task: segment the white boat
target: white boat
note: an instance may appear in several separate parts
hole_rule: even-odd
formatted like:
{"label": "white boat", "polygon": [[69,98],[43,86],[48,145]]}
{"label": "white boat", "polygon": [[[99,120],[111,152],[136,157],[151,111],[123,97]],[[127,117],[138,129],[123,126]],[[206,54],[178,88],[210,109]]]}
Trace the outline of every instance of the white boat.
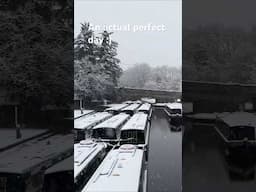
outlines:
{"label": "white boat", "polygon": [[77,119],[75,119],[74,124],[74,130],[75,142],[80,142],[78,141],[86,139],[86,135],[90,135],[90,131],[93,127],[111,117],[113,115],[107,112],[98,112],[91,115],[81,117]]}
{"label": "white boat", "polygon": [[49,134],[39,137],[23,143],[1,153],[0,154],[0,173],[1,177],[0,181],[1,189],[5,189],[5,191],[25,192],[26,191],[34,192],[41,191],[43,187],[43,180],[44,172],[42,172],[56,163],[71,155],[73,151],[72,143],[73,139],[73,134],[61,135],[54,135],[49,133]]}
{"label": "white boat", "polygon": [[169,117],[170,116],[176,116],[174,115],[182,116],[182,104],[180,103],[167,103],[166,106],[166,110],[168,111],[166,111]]}
{"label": "white boat", "polygon": [[132,116],[130,120],[121,128],[121,139],[120,143],[122,144],[126,144],[128,143],[137,145],[145,150],[146,156],[146,161],[148,158],[148,147],[150,128],[150,124],[148,120],[148,115],[144,113],[140,112]]}
{"label": "white boat", "polygon": [[87,139],[89,140],[84,140],[74,145],[74,177],[75,189],[76,191],[80,191],[83,186],[85,185],[101,162],[105,156],[106,154],[106,149],[107,145],[105,143],[97,142]]}
{"label": "white boat", "polygon": [[143,150],[138,148],[135,145],[127,144],[126,145],[122,145],[118,148],[111,150],[83,189],[82,192],[146,192],[147,180],[147,169],[146,164],[144,158],[145,158]]}
{"label": "white boat", "polygon": [[133,115],[140,106],[142,104],[134,103],[122,109],[121,112],[128,113],[126,114]]}
{"label": "white boat", "polygon": [[164,109],[168,117],[169,123],[170,121],[171,128],[172,130],[177,131],[181,131],[182,127],[182,104],[180,103],[167,103],[165,109]]}
{"label": "white boat", "polygon": [[152,108],[151,104],[147,103],[145,103],[141,105],[137,110],[138,112],[142,112],[148,115],[149,120],[150,119],[152,114]]}
{"label": "white boat", "polygon": [[103,141],[114,142],[118,142],[120,138],[120,131],[121,127],[125,124],[130,117],[130,115],[124,113],[120,113],[120,114],[113,116],[107,120],[99,124],[92,129],[92,138],[99,139],[100,139]]}
{"label": "white boat", "polygon": [[128,104],[112,104],[111,107],[110,107],[104,110],[107,112],[111,113],[115,115],[119,113],[120,113],[120,111],[124,108],[128,106]]}
{"label": "white boat", "polygon": [[228,113],[217,115],[215,128],[223,140],[227,143],[229,147],[239,147],[248,146],[246,147],[252,146],[252,147],[256,145],[256,115],[251,113],[245,112],[236,112],[232,113]]}

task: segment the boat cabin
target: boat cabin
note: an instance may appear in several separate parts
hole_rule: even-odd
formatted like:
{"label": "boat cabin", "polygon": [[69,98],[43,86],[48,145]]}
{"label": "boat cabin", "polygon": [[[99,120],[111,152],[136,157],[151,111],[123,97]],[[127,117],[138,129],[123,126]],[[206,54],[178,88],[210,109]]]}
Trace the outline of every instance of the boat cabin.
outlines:
{"label": "boat cabin", "polygon": [[107,146],[105,143],[95,142],[93,140],[89,139],[88,140],[84,140],[74,145],[74,175],[75,191],[80,191],[83,186],[85,185],[99,165],[101,161],[102,161],[106,154],[106,150]]}
{"label": "boat cabin", "polygon": [[152,108],[151,104],[147,103],[145,103],[141,105],[137,110],[138,112],[142,112],[148,115],[149,120],[150,119],[152,114]]}
{"label": "boat cabin", "polygon": [[130,119],[121,129],[121,144],[128,143],[139,145],[141,145],[145,147],[147,147],[149,138],[149,127],[150,125],[148,119],[148,115],[142,112],[138,112],[130,118]]}
{"label": "boat cabin", "polygon": [[147,168],[145,162],[144,150],[138,148],[134,145],[129,144],[125,144],[115,148],[111,150],[96,171],[81,192],[119,192],[123,191],[136,192],[146,192],[147,180]]}
{"label": "boat cabin", "polygon": [[110,142],[118,142],[120,137],[120,131],[121,127],[125,124],[130,117],[131,116],[125,113],[120,113],[120,114],[113,116],[107,120],[99,124],[92,129],[92,138],[99,139]]}
{"label": "boat cabin", "polygon": [[256,115],[251,113],[245,112],[235,112],[233,113],[229,113],[225,115],[217,116],[216,121],[216,127],[215,127],[217,131],[225,142],[233,146],[237,146],[246,145],[254,146],[256,143]]}
{"label": "boat cabin", "polygon": [[91,133],[91,129],[98,124],[104,121],[112,116],[113,115],[107,112],[99,112],[86,116],[84,116],[74,120],[74,132],[75,142],[80,142],[78,141],[85,140]]}
{"label": "boat cabin", "polygon": [[122,109],[121,111],[128,114],[132,116],[140,106],[142,104],[134,103]]}
{"label": "boat cabin", "polygon": [[66,141],[72,141],[73,137],[73,134],[59,135],[61,134],[53,135],[53,133],[48,133],[36,138],[18,145],[0,153],[0,191],[7,192],[37,192],[43,190],[43,185],[44,171],[50,167],[71,155],[73,152],[73,148],[70,142]]}
{"label": "boat cabin", "polygon": [[165,109],[165,111],[168,117],[168,121],[170,122],[171,129],[176,131],[180,131],[182,128],[182,104],[180,103],[167,103]]}

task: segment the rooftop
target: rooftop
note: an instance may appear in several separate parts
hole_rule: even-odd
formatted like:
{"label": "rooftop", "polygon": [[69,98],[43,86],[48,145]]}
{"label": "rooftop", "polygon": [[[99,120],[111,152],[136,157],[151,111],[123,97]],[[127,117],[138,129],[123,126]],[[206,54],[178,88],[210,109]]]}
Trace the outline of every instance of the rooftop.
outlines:
{"label": "rooftop", "polygon": [[136,113],[136,114],[132,116],[130,120],[120,129],[123,130],[143,130],[147,127],[145,126],[148,120],[148,115],[144,113]]}
{"label": "rooftop", "polygon": [[81,192],[121,192],[119,191],[126,192],[137,192],[139,187],[141,171],[143,162],[143,150],[139,149],[132,145],[122,145],[119,149],[115,149],[109,152],[107,156],[96,171],[85,187]]}
{"label": "rooftop", "polygon": [[151,108],[151,104],[147,103],[145,103],[141,105],[138,109],[138,111],[149,111]]}
{"label": "rooftop", "polygon": [[182,104],[180,103],[168,103],[165,105],[171,109],[182,109]]}
{"label": "rooftop", "polygon": [[116,115],[101,123],[94,127],[93,129],[104,128],[116,128],[120,125],[130,117],[129,115],[124,113],[119,113],[121,114]]}
{"label": "rooftop", "polygon": [[96,143],[91,140],[85,140],[75,145],[74,146],[74,178],[76,178],[81,172],[95,157],[98,154],[107,147],[106,146],[104,143]]}
{"label": "rooftop", "polygon": [[231,127],[240,126],[251,126],[256,128],[256,115],[251,113],[245,112],[236,112],[232,113],[226,113],[226,115],[218,116],[221,120]]}
{"label": "rooftop", "polygon": [[137,109],[138,107],[139,109],[140,104],[134,103],[122,109],[122,111],[128,110],[132,110],[133,111]]}
{"label": "rooftop", "polygon": [[61,135],[45,136],[26,142],[1,153],[0,156],[0,172],[4,173],[24,173],[29,170],[41,163],[54,158],[58,157],[61,153],[66,152],[72,149],[71,143],[66,141],[73,141],[73,134],[66,135]]}
{"label": "rooftop", "polygon": [[74,124],[74,128],[77,129],[85,129],[98,123],[103,120],[112,116],[110,113],[106,112],[99,112],[89,115],[81,117],[82,118],[75,119]]}

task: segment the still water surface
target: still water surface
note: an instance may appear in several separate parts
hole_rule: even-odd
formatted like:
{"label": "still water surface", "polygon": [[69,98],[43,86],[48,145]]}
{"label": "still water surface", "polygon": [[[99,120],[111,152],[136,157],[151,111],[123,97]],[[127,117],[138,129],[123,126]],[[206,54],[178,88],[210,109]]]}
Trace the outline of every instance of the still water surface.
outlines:
{"label": "still water surface", "polygon": [[183,138],[183,181],[183,192],[197,192],[201,191],[214,192],[225,192],[229,191],[236,192],[256,192],[255,161],[250,155],[242,155],[227,156],[225,149],[225,143],[221,139],[215,130],[212,125],[193,125],[188,122],[185,127],[186,131]]}
{"label": "still water surface", "polygon": [[169,124],[166,118],[165,112],[161,109],[154,109],[152,116],[149,145],[149,162],[148,182],[148,192],[181,192],[182,174],[182,136],[181,132],[172,132],[170,129]]}

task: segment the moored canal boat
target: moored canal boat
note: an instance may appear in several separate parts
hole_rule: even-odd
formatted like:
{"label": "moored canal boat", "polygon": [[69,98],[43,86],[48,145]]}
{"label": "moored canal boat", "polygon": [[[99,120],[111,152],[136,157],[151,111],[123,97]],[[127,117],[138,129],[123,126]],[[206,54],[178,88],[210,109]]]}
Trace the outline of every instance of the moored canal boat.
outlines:
{"label": "moored canal boat", "polygon": [[147,188],[147,165],[145,162],[145,158],[143,149],[139,149],[136,145],[126,144],[115,148],[111,150],[83,189],[82,192],[127,192],[125,191],[134,192],[146,192]]}

